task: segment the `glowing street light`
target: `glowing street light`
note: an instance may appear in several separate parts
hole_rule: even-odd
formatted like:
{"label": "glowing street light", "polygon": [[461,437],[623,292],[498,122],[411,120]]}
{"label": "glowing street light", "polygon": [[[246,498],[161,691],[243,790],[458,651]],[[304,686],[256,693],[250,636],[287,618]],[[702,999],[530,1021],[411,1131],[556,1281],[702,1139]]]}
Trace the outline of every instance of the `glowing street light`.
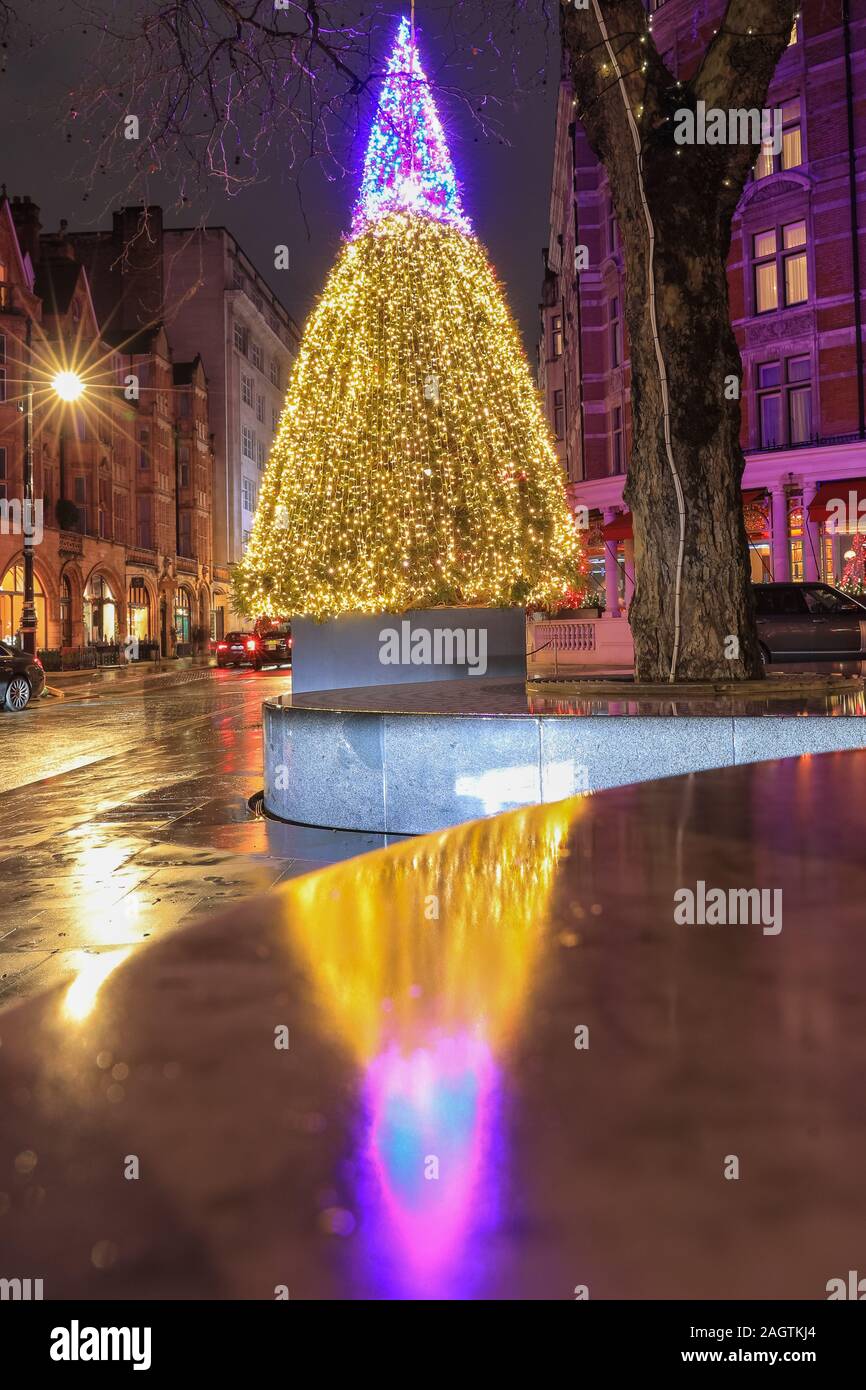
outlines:
{"label": "glowing street light", "polygon": [[52,387],[60,399],[65,402],[73,402],[79,399],[85,390],[85,383],[76,371],[69,370],[57,372],[52,381]]}

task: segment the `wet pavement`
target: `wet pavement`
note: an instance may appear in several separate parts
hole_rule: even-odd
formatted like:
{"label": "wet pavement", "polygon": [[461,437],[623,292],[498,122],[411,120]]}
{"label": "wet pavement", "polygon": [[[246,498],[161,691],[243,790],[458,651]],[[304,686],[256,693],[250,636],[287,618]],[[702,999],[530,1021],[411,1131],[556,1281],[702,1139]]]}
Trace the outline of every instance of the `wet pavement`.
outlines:
{"label": "wet pavement", "polygon": [[252,817],[247,802],[262,786],[261,702],[290,686],[288,671],[185,670],[140,689],[120,689],[108,684],[68,693],[64,700],[43,700],[19,715],[0,713],[0,1008],[79,973],[93,955],[137,946],[308,870],[383,844],[383,838],[286,826]]}
{"label": "wet pavement", "polygon": [[[826,1299],[829,1283],[861,1268],[866,1199],[864,856],[866,751],[742,766],[619,789],[469,824],[322,870],[131,953],[107,952],[66,987],[0,1015],[0,1229],[5,1273],[43,1277],[45,1298],[87,1298]],[[216,778],[241,777],[204,731]],[[757,907],[733,921],[742,891],[758,890]],[[720,918],[704,910],[710,891],[728,905]],[[677,909],[691,893],[691,920]]]}

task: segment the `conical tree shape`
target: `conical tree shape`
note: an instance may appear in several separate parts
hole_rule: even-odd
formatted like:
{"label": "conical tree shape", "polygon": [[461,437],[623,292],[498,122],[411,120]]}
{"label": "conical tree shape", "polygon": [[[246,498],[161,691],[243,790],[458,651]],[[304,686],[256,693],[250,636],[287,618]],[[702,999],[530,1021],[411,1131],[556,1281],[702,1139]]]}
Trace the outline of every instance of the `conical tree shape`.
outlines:
{"label": "conical tree shape", "polygon": [[322,619],[348,612],[402,611],[439,604],[548,605],[575,588],[580,550],[564,492],[564,480],[513,321],[491,266],[462,212],[452,167],[433,101],[404,21],[383,87],[353,228],[306,327],[262,489],[249,547],[235,574],[235,603],[246,615],[306,615]]}

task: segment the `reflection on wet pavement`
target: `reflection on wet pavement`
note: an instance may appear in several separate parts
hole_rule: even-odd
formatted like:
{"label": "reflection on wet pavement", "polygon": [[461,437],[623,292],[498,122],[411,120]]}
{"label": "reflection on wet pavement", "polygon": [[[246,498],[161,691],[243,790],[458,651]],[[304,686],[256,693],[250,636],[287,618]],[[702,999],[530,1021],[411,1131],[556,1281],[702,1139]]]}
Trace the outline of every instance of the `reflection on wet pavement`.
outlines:
{"label": "reflection on wet pavement", "polygon": [[261,699],[286,687],[286,672],[189,672],[150,691],[107,691],[92,700],[43,701],[18,716],[0,715],[0,877],[6,890],[0,898],[0,1008],[69,977],[89,955],[133,947],[261,891],[282,879],[384,843],[381,837],[336,835],[252,818],[247,802],[262,786]]}
{"label": "reflection on wet pavement", "polygon": [[[478,822],[327,868],[95,968],[87,982],[32,1000],[0,1017],[0,1231],[7,1263],[45,1277],[46,1298],[261,1298],[485,1298],[612,1298],[824,1298],[827,1279],[857,1266],[865,1214],[866,1126],[862,1102],[866,949],[862,931],[865,752],[742,766],[636,786]],[[674,920],[675,894],[701,880],[726,890],[757,885],[783,891],[784,929],[769,937],[758,926],[685,926]],[[127,1156],[138,1157],[139,1180],[122,1181]],[[739,1180],[724,1177],[730,1155],[739,1156]]]}

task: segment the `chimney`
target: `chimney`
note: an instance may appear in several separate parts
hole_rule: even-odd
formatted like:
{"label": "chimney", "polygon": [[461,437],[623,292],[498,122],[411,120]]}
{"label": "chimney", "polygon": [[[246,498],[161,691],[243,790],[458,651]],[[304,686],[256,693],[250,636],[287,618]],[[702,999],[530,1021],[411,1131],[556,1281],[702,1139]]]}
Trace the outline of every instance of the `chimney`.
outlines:
{"label": "chimney", "polygon": [[40,209],[28,195],[22,196],[14,195],[10,206],[22,254],[29,254],[31,262],[35,268],[39,259],[39,239],[41,228],[39,215]]}

